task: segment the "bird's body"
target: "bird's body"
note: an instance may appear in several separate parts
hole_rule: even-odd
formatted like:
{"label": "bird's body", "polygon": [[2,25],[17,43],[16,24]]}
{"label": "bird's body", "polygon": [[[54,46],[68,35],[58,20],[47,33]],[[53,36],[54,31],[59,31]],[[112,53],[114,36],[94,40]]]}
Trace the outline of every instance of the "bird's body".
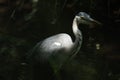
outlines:
{"label": "bird's body", "polygon": [[[71,47],[73,43],[71,37],[67,34],[65,33],[58,34],[48,38],[43,41],[43,43],[41,44],[42,48],[45,48],[45,52],[49,52],[49,51],[52,51],[53,52],[54,50],[59,50],[63,48],[66,49],[66,50],[69,49],[69,47]],[[44,49],[43,50],[44,50]],[[47,49],[47,50],[46,50]]]}
{"label": "bird's body", "polygon": [[41,62],[39,63],[44,63],[49,62],[49,63],[54,70],[55,72],[59,70],[61,67],[71,54],[68,53],[71,53],[71,48],[73,44],[73,42],[71,38],[68,34],[64,33],[60,33],[62,34],[58,34],[47,38],[40,43],[40,45],[38,44],[37,54],[38,53],[40,54],[36,55],[36,58],[34,59],[38,59],[36,60]]}
{"label": "bird's body", "polygon": [[66,61],[71,57],[77,54],[81,46],[82,40],[82,34],[78,27],[79,24],[82,23],[88,24],[92,22],[93,21],[94,21],[89,15],[83,12],[81,12],[77,15],[76,15],[73,21],[73,27],[72,25],[73,32],[75,36],[75,40],[73,43],[73,41],[69,35],[65,33],[62,33],[49,37],[38,43],[32,51],[32,55],[30,56],[34,57],[35,61],[39,62],[37,63],[38,65],[42,63],[42,67],[43,66],[45,62],[46,65],[46,62],[49,63],[50,67],[51,66],[53,70],[53,72],[57,72]]}

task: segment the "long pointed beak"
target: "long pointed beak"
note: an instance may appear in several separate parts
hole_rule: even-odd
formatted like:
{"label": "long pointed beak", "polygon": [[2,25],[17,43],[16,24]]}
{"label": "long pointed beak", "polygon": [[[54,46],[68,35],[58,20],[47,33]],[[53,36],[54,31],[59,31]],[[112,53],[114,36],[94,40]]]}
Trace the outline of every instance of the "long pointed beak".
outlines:
{"label": "long pointed beak", "polygon": [[93,23],[95,23],[99,25],[101,25],[103,24],[98,21],[94,19],[90,18],[89,20]]}
{"label": "long pointed beak", "polygon": [[101,25],[103,24],[98,21],[94,19],[93,19],[90,17],[87,19],[81,16],[81,18],[91,23],[95,23],[96,24]]}
{"label": "long pointed beak", "polygon": [[[89,17],[90,25],[90,26],[88,27],[93,28],[100,26],[103,26],[101,25],[103,24],[98,21],[94,19],[90,18]],[[94,26],[97,25],[99,26]]]}

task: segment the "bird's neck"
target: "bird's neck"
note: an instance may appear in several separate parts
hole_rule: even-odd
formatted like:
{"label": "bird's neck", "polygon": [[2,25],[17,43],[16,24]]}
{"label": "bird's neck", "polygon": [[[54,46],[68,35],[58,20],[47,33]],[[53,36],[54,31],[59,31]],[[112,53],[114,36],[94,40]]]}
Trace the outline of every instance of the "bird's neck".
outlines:
{"label": "bird's neck", "polygon": [[72,49],[73,53],[73,56],[77,54],[81,46],[82,40],[82,34],[78,27],[79,24],[78,23],[76,17],[75,17],[73,21],[73,25],[72,25],[74,36],[75,34],[75,41],[73,45],[73,51]]}
{"label": "bird's neck", "polygon": [[72,27],[74,35],[75,35],[76,39],[77,40],[82,38],[82,34],[78,27],[79,26],[76,16],[73,21]]}
{"label": "bird's neck", "polygon": [[78,27],[77,20],[78,19],[74,18],[72,26],[73,32],[76,37],[77,31],[79,30]]}

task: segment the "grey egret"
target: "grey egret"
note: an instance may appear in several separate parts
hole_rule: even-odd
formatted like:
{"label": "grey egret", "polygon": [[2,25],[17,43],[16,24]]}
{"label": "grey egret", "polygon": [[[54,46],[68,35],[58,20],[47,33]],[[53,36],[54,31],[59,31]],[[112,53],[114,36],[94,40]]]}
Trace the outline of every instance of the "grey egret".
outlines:
{"label": "grey egret", "polygon": [[45,64],[46,62],[49,63],[52,68],[55,74],[63,65],[63,64],[72,57],[73,57],[77,54],[80,49],[82,42],[82,34],[78,27],[80,23],[81,24],[85,24],[90,25],[92,23],[98,23],[99,25],[99,22],[91,18],[90,15],[86,14],[88,13],[83,12],[79,12],[75,17],[73,21],[72,28],[73,32],[75,36],[75,41],[73,42],[72,38],[67,34],[66,33],[62,33],[49,37],[42,41],[38,43],[37,44],[31,52],[32,58],[34,55],[34,59],[39,62],[37,63],[38,65],[41,64]]}

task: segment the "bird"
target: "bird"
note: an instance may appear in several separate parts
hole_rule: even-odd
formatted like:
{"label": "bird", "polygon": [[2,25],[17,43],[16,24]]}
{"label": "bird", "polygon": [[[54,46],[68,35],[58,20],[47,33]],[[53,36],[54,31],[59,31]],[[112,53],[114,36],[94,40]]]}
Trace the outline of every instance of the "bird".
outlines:
{"label": "bird", "polygon": [[[80,23],[81,24],[85,24],[89,26],[92,23],[98,23],[99,25],[99,22],[94,19],[91,18],[90,15],[85,12],[80,12],[76,15],[75,16],[73,20],[72,27],[73,33],[75,37],[75,40],[73,41],[70,35],[66,33],[62,33],[54,35],[45,39],[42,41],[38,42],[34,48],[32,49],[31,54],[28,55],[32,55],[30,56],[34,57],[35,61],[37,61],[37,65],[42,64],[42,66],[49,63],[49,64],[52,68],[54,73],[57,73],[64,64],[66,64],[66,61],[74,57],[79,51],[81,47],[83,40],[82,31],[78,29]],[[39,66],[38,68],[40,68]]]}

